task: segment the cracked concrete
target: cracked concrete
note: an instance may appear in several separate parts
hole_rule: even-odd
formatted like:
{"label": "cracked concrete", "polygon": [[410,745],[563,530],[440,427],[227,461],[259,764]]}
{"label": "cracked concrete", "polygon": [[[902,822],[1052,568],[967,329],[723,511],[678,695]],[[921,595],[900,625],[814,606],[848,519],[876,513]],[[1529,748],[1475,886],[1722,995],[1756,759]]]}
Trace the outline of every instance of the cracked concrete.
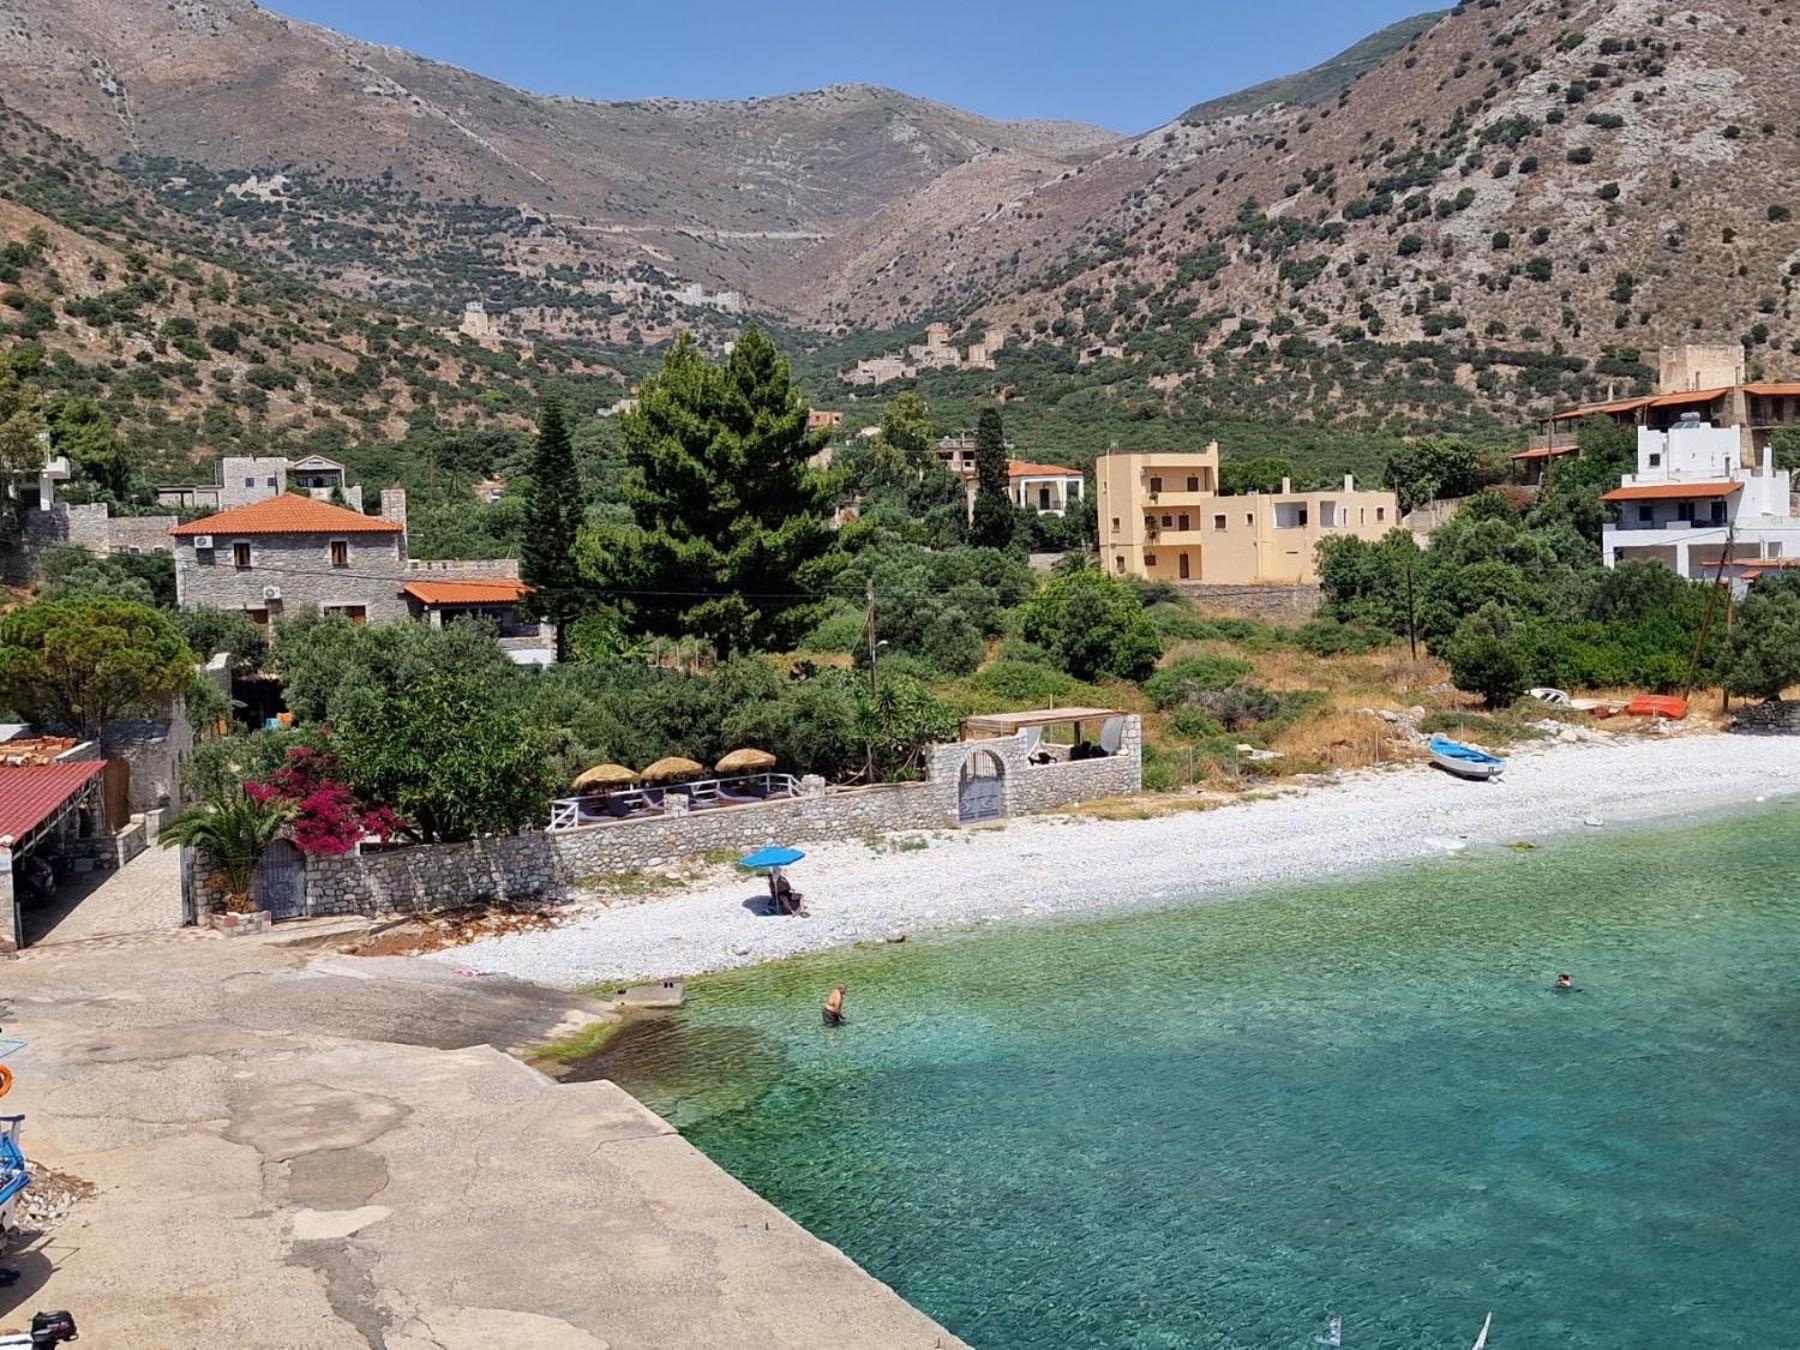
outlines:
{"label": "cracked concrete", "polygon": [[94,1182],[99,1191],[42,1241],[22,1286],[0,1291],[0,1326],[26,1319],[33,1307],[69,1306],[95,1344],[175,1350],[482,1350],[511,1343],[556,1350],[951,1348],[961,1343],[715,1167],[613,1083],[557,1084],[502,1052],[598,1015],[583,999],[513,981],[460,978],[440,963],[315,957],[251,942],[199,942],[48,955],[0,968],[8,1030],[30,1038],[8,1106],[25,1111],[32,1156]]}

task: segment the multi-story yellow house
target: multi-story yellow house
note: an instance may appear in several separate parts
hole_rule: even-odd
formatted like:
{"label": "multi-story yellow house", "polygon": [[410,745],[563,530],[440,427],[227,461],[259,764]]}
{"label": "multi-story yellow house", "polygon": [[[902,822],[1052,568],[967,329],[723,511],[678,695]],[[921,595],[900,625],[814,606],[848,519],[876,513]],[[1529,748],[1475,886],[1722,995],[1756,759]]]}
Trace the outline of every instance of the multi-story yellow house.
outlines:
{"label": "multi-story yellow house", "polygon": [[1398,502],[1393,492],[1360,490],[1348,474],[1341,489],[1294,493],[1285,479],[1280,492],[1225,496],[1219,494],[1219,447],[1215,441],[1202,452],[1114,452],[1100,456],[1096,463],[1098,532],[1102,564],[1109,572],[1149,579],[1243,585],[1311,583],[1317,580],[1315,549],[1320,540],[1346,533],[1376,541],[1400,524]]}

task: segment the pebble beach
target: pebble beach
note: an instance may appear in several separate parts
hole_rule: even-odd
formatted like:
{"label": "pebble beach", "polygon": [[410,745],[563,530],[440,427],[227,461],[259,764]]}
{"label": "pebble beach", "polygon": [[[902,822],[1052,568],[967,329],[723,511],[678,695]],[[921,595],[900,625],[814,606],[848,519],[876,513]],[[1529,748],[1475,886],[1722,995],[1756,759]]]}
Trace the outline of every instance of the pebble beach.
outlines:
{"label": "pebble beach", "polygon": [[1557,835],[1687,818],[1800,796],[1800,743],[1791,738],[1688,734],[1535,745],[1513,754],[1501,780],[1471,784],[1419,765],[1347,775],[1336,781],[1148,819],[1105,820],[1064,815],[1018,817],[997,826],[802,845],[809,856],[789,871],[811,917],[768,915],[762,878],[719,868],[690,887],[642,903],[608,907],[574,905],[569,920],[550,930],[506,935],[435,954],[460,967],[563,987],[703,973],[861,942],[890,941],[929,931],[1223,898],[1258,886],[1314,881],[1482,848],[1549,841]]}

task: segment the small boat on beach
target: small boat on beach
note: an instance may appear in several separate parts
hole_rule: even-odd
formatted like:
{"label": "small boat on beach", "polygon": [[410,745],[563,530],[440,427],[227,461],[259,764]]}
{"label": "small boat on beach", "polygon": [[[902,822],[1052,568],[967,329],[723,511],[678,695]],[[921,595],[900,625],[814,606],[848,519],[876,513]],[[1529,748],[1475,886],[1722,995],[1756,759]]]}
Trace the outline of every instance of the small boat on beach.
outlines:
{"label": "small boat on beach", "polygon": [[1434,764],[1455,776],[1472,780],[1483,781],[1498,777],[1505,767],[1505,761],[1482,750],[1456,741],[1442,735],[1433,735],[1428,742],[1428,749]]}

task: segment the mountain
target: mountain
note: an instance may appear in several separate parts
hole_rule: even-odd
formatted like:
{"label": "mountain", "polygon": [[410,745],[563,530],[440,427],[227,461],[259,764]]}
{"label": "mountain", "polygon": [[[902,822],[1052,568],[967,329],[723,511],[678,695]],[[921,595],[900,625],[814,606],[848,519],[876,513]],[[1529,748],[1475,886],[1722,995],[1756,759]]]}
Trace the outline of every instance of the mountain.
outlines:
{"label": "mountain", "polygon": [[414,427],[477,428],[502,435],[530,428],[544,383],[580,388],[580,408],[604,406],[625,392],[621,374],[587,356],[546,344],[482,343],[434,323],[334,295],[215,252],[203,230],[62,138],[0,104],[0,378],[15,372],[43,391],[50,413],[71,399],[91,400],[122,433],[141,472],[159,482],[211,477],[207,463],[218,454],[321,451],[342,455],[347,447],[401,438]]}
{"label": "mountain", "polygon": [[[883,89],[850,85],[726,104],[659,100],[616,104],[533,94],[395,48],[362,43],[241,0],[176,0],[160,5],[111,0],[0,0],[0,50],[6,102],[158,188],[164,199],[286,268],[341,290],[449,310],[477,298],[500,310],[529,309],[535,329],[596,338],[623,338],[632,326],[656,336],[675,325],[678,309],[733,309],[736,291],[761,308],[780,309],[784,298],[768,279],[784,265],[852,223],[923,190],[943,173],[978,158],[1028,179],[1080,162],[1118,139],[1114,133],[1065,123],[1000,123]],[[669,303],[692,285],[690,306]]]}
{"label": "mountain", "polygon": [[391,48],[360,43],[239,0],[0,0],[1,98],[126,173],[220,256],[248,257],[341,294],[440,317],[482,298],[506,333],[611,345],[663,338],[680,326],[723,340],[752,311],[786,322],[832,389],[835,367],[935,318],[1004,341],[996,373],[921,376],[954,397],[1046,398],[1053,385],[1077,391],[1096,419],[1238,415],[1379,429],[1451,422],[1518,423],[1554,401],[1644,385],[1655,348],[1680,340],[1744,341],[1755,370],[1789,373],[1800,342],[1790,291],[1799,272],[1800,66],[1767,57],[1795,40],[1792,0],[1716,0],[1690,11],[1656,0],[1474,0],[1388,28],[1307,73],[1197,106],[1137,138],[1059,123],[998,123],[886,90],[853,85],[735,103],[603,103],[531,94]]}
{"label": "mountain", "polygon": [[1251,113],[1276,103],[1313,107],[1337,95],[1340,90],[1410,44],[1450,11],[1434,11],[1403,19],[1366,37],[1325,62],[1304,71],[1265,82],[1191,107],[1177,120],[1190,125]]}

